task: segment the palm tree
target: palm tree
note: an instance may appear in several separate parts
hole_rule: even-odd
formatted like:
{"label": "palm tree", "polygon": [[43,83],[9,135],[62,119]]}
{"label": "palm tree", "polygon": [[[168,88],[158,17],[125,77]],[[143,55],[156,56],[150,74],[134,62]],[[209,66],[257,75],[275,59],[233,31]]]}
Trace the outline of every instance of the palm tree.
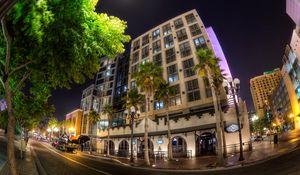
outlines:
{"label": "palm tree", "polygon": [[194,70],[198,70],[198,74],[203,77],[207,77],[211,90],[213,99],[213,103],[216,117],[217,140],[218,140],[217,148],[218,162],[217,160],[218,165],[223,165],[224,163],[224,159],[222,151],[223,151],[222,146],[222,134],[223,130],[221,126],[221,119],[220,114],[217,97],[216,88],[214,85],[214,80],[216,76],[217,72],[216,66],[217,68],[219,61],[219,59],[215,57],[212,50],[210,49],[199,49],[196,54],[197,54],[198,61],[199,63],[194,66]]}
{"label": "palm tree", "polygon": [[169,117],[169,113],[170,97],[171,97],[175,95],[175,89],[168,84],[170,83],[165,82],[161,84],[160,84],[158,88],[155,92],[155,99],[160,100],[158,101],[163,101],[164,104],[166,109],[166,114],[168,130],[168,156],[169,160],[171,160],[173,159],[172,148],[171,135],[170,122]]}
{"label": "palm tree", "polygon": [[140,71],[133,73],[133,77],[136,81],[137,86],[144,90],[146,98],[146,105],[145,124],[144,128],[145,130],[144,135],[144,139],[145,151],[144,149],[145,161],[146,165],[150,166],[149,154],[148,145],[148,114],[150,110],[150,99],[153,95],[153,93],[158,86],[164,81],[161,75],[163,70],[162,68],[156,65],[152,62],[147,62],[145,63],[140,65],[139,70]]}
{"label": "palm tree", "polygon": [[94,125],[101,119],[100,116],[96,111],[92,110],[93,111],[90,111],[88,115],[88,119],[90,127],[90,129],[89,127],[91,139],[90,143],[91,141],[90,146],[90,154],[92,154],[92,148],[93,144],[92,146],[93,138],[93,132],[92,134],[93,128],[92,130],[93,126]]}
{"label": "palm tree", "polygon": [[[214,68],[213,66],[214,77],[213,82],[213,86],[215,89],[217,97],[218,108],[220,112],[220,118],[221,124],[220,122],[221,128],[225,128],[224,127],[224,117],[222,112],[221,97],[223,91],[224,93],[223,82],[226,78],[224,78],[228,75],[222,72],[224,71],[219,67],[221,66],[217,65]],[[222,133],[223,147],[223,153],[224,159],[227,155],[226,142],[225,136],[225,133],[222,129]]]}
{"label": "palm tree", "polygon": [[127,109],[130,109],[131,106],[133,106],[136,108],[134,109],[139,109],[142,104],[144,103],[145,99],[145,97],[143,95],[139,94],[137,89],[131,89],[128,93],[125,99],[126,102],[124,107]]}
{"label": "palm tree", "polygon": [[107,127],[108,135],[107,150],[107,156],[111,155],[110,154],[110,149],[109,144],[110,134],[109,130],[112,123],[112,120],[113,114],[115,111],[113,107],[111,106],[113,105],[107,104],[106,104],[103,109],[103,111],[102,111],[104,115],[107,115],[108,119],[108,129]]}

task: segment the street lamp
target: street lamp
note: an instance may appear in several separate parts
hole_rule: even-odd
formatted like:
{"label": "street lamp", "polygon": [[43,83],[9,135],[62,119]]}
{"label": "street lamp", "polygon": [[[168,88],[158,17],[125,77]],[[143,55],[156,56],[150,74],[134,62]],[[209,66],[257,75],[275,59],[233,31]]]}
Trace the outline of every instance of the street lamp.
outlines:
{"label": "street lamp", "polygon": [[127,117],[128,118],[130,119],[131,137],[131,151],[130,162],[133,162],[133,127],[134,119],[137,119],[139,117],[140,113],[140,111],[139,110],[135,110],[137,109],[133,106],[130,107],[130,112],[127,108],[124,112],[124,113]]}
{"label": "street lamp", "polygon": [[225,81],[223,82],[223,86],[225,89],[227,94],[231,95],[233,98],[234,103],[235,107],[237,120],[239,136],[240,152],[239,162],[244,160],[243,153],[243,147],[241,131],[241,125],[239,115],[239,109],[237,104],[236,97],[238,97],[238,93],[240,89],[240,80],[236,78],[233,80],[230,76],[228,79],[227,77],[227,82]]}

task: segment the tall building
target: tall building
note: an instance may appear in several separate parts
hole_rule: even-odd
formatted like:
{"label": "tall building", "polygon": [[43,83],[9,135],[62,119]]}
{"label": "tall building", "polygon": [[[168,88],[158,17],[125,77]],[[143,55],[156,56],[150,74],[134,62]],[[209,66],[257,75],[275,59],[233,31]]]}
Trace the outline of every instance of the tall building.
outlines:
{"label": "tall building", "polygon": [[[207,79],[198,76],[192,67],[198,63],[196,55],[196,50],[200,48],[209,48],[214,50],[218,43],[212,47],[212,40],[217,41],[216,37],[211,29],[210,37],[196,10],[192,10],[167,21],[157,26],[138,37],[132,40],[130,54],[128,84],[129,89],[137,88],[136,81],[132,78],[132,74],[138,70],[140,64],[148,61],[152,61],[157,65],[163,67],[163,78],[173,86],[176,90],[176,95],[170,99],[171,103],[169,109],[170,119],[170,123],[172,130],[172,149],[174,157],[200,156],[212,154],[216,154],[216,118],[215,118],[211,91]],[[152,98],[149,121],[149,149],[152,156],[159,151],[166,153],[168,141],[167,136],[166,113],[163,102],[157,101]],[[228,108],[227,98],[224,92],[221,97],[226,127],[225,137],[229,152],[234,152],[233,148],[238,148],[238,133],[236,129],[236,117],[234,108]],[[130,141],[130,128],[127,120],[126,125],[120,126],[116,126],[110,129],[110,137],[109,144],[112,152],[117,149],[119,153],[129,153]],[[144,113],[143,110],[134,127],[134,150],[133,154],[136,156],[142,156],[144,147],[143,143],[144,125]],[[240,104],[243,140],[246,148],[250,140],[250,136],[247,109],[245,104],[242,101]],[[106,141],[99,144],[100,149],[106,149],[107,138],[104,134],[99,137]],[[120,113],[125,118],[124,114]]]}
{"label": "tall building", "polygon": [[287,118],[292,111],[291,103],[286,85],[283,77],[281,77],[278,86],[274,89],[273,93],[270,98],[271,105],[271,109],[273,116],[274,119],[280,119]]}
{"label": "tall building", "polygon": [[259,117],[264,117],[266,108],[270,107],[270,100],[269,102],[270,97],[273,93],[273,90],[277,87],[281,77],[280,69],[274,69],[274,70],[266,72],[262,75],[255,77],[250,80],[250,88],[254,105],[256,112]]}
{"label": "tall building", "polygon": [[86,135],[90,135],[93,133],[92,128],[89,124],[88,115],[90,112],[90,111],[94,110],[95,111],[99,109],[98,97],[97,96],[97,91],[94,84],[91,85],[83,90],[82,94],[81,103],[81,108],[83,112],[82,122],[81,127],[81,134]]}
{"label": "tall building", "polygon": [[127,96],[128,80],[129,57],[129,55],[125,54],[117,57],[117,60],[116,65],[117,63],[116,70],[115,83],[113,101],[113,106],[116,111],[115,112],[113,117],[112,126],[117,126],[124,125],[126,121],[123,115],[124,109],[125,97]]}
{"label": "tall building", "polygon": [[285,115],[293,114],[294,118],[294,124],[295,128],[300,128],[300,0],[286,0],[286,11],[288,15],[289,15],[296,25],[295,29],[293,31],[290,43],[291,44],[287,45],[283,56],[283,66],[281,71],[283,79],[290,102],[291,109],[287,111]]}

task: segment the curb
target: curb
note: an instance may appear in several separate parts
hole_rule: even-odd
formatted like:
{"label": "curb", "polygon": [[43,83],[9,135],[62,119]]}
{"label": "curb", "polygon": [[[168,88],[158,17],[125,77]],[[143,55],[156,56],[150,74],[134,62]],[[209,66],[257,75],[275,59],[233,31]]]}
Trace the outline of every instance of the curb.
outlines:
{"label": "curb", "polygon": [[47,174],[44,168],[41,164],[41,163],[34,150],[35,149],[32,149],[31,145],[30,148],[32,155],[33,158],[37,169],[39,175],[47,175]]}
{"label": "curb", "polygon": [[124,163],[114,158],[109,158],[102,156],[91,155],[85,154],[91,157],[95,157],[100,159],[111,160],[112,160],[124,166],[129,166],[132,168],[143,170],[159,171],[166,172],[208,172],[219,171],[237,169],[239,168],[253,166],[259,164],[275,159],[287,154],[291,153],[300,149],[300,147],[296,147],[294,148],[289,150],[283,153],[278,154],[269,156],[267,158],[249,162],[241,162],[240,164],[229,166],[219,167],[208,169],[176,169],[164,168],[146,167],[142,166],[138,166],[131,164]]}

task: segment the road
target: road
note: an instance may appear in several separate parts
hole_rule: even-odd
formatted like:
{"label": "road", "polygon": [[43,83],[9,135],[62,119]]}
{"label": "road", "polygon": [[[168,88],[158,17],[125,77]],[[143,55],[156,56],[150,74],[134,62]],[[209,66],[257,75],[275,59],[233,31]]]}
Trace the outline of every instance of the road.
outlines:
{"label": "road", "polygon": [[254,165],[231,169],[212,171],[201,172],[197,171],[180,171],[162,170],[148,169],[134,168],[116,163],[108,160],[95,158],[89,156],[85,156],[78,154],[74,154],[66,153],[59,151],[44,143],[33,141],[31,145],[47,174],[50,175],[54,174],[57,175],[172,175],[234,175],[263,175],[267,174],[274,175],[300,175],[300,168],[299,164],[300,160],[300,149],[293,152],[277,158],[267,161],[263,163]]}

